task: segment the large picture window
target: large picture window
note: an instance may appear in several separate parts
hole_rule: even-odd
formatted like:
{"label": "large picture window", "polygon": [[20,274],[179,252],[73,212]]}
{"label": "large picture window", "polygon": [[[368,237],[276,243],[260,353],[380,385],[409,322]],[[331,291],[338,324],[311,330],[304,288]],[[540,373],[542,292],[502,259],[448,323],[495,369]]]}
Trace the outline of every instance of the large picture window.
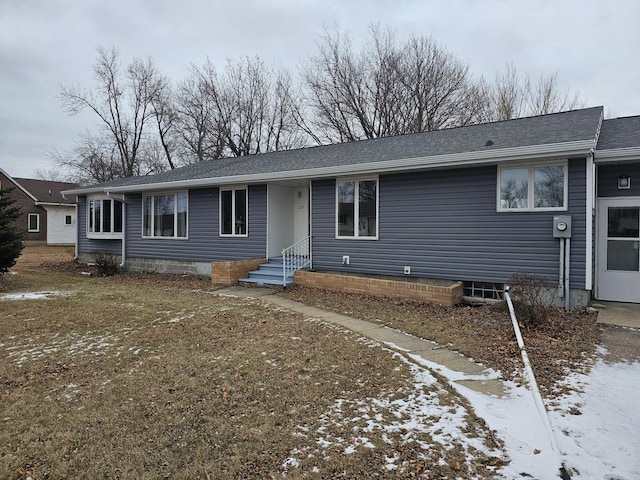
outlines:
{"label": "large picture window", "polygon": [[154,195],[147,195],[143,196],[143,237],[162,238],[187,238],[188,210],[188,197],[186,192],[177,193]]}
{"label": "large picture window", "polygon": [[376,239],[378,235],[378,178],[372,179],[346,180],[337,182],[337,202],[336,237],[341,238],[353,238]]}
{"label": "large picture window", "polygon": [[543,210],[565,210],[567,206],[567,163],[551,164],[498,168],[498,210],[505,211],[515,210],[520,211]]}
{"label": "large picture window", "polygon": [[99,236],[121,236],[123,229],[123,207],[122,202],[114,199],[89,199],[88,206],[87,231],[89,235],[94,237]]}
{"label": "large picture window", "polygon": [[232,236],[247,236],[248,205],[246,188],[238,188],[234,189],[220,189],[220,234]]}

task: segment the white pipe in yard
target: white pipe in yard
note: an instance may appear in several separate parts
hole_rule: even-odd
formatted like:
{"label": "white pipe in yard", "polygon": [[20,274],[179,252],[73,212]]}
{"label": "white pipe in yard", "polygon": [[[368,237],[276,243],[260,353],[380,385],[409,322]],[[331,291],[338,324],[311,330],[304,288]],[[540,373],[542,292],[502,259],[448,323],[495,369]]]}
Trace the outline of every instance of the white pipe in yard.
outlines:
{"label": "white pipe in yard", "polygon": [[[544,424],[547,429],[552,449],[558,456],[561,464],[560,473],[562,479],[571,479],[562,460],[562,454],[557,443],[549,418],[548,413],[545,406],[527,354],[519,326],[516,317],[513,305],[509,293],[510,287],[505,284],[504,295],[507,302],[514,330],[525,368],[536,406],[542,419]],[[568,291],[567,289],[565,297],[568,298]]]}

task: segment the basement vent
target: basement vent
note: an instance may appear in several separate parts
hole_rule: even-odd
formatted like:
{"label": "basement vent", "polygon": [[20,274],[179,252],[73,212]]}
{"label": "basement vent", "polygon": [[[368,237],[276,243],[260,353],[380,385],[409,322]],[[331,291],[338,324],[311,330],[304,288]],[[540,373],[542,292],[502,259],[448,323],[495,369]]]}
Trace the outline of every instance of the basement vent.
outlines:
{"label": "basement vent", "polygon": [[476,299],[491,300],[500,301],[504,299],[504,284],[499,283],[477,282],[470,281],[468,282],[464,282],[464,296]]}

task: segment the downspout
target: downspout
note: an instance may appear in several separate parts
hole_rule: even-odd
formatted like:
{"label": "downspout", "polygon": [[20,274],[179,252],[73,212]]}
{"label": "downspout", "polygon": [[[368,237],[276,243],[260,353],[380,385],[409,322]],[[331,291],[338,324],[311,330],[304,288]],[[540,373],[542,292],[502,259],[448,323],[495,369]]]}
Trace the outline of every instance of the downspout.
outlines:
{"label": "downspout", "polygon": [[121,262],[118,267],[122,268],[125,266],[126,258],[126,211],[125,194],[119,195],[115,195],[108,191],[106,191],[107,197],[120,201],[122,204],[122,229],[121,252]]}
{"label": "downspout", "polygon": [[592,148],[586,160],[586,177],[587,183],[586,196],[586,238],[585,281],[585,289],[588,291],[594,291],[594,282],[593,275],[595,270],[594,259],[594,229],[593,227],[595,215],[596,189],[596,169],[594,161],[594,151]]}

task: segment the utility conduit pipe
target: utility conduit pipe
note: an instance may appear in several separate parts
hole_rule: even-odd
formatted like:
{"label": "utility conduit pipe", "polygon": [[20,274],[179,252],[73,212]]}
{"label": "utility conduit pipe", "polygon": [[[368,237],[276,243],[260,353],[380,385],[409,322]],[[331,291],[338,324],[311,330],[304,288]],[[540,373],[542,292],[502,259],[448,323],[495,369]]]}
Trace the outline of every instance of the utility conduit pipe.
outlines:
{"label": "utility conduit pipe", "polygon": [[559,273],[558,292],[558,296],[564,299],[565,295],[564,287],[565,261],[565,256],[564,258],[565,250],[565,238],[560,238],[559,245],[560,245],[559,258]]}
{"label": "utility conduit pipe", "polygon": [[565,283],[564,292],[564,306],[567,311],[570,309],[570,288],[569,284],[570,276],[570,245],[571,239],[566,237],[564,257],[565,270],[564,279]]}
{"label": "utility conduit pipe", "polygon": [[557,441],[550,422],[548,414],[538,387],[528,356],[516,317],[512,301],[509,294],[510,287],[506,284],[504,290],[504,295],[507,302],[515,334],[527,375],[536,406],[548,433],[552,449],[558,456],[560,463],[560,477],[564,480],[572,480],[562,460],[562,453],[559,448]]}

